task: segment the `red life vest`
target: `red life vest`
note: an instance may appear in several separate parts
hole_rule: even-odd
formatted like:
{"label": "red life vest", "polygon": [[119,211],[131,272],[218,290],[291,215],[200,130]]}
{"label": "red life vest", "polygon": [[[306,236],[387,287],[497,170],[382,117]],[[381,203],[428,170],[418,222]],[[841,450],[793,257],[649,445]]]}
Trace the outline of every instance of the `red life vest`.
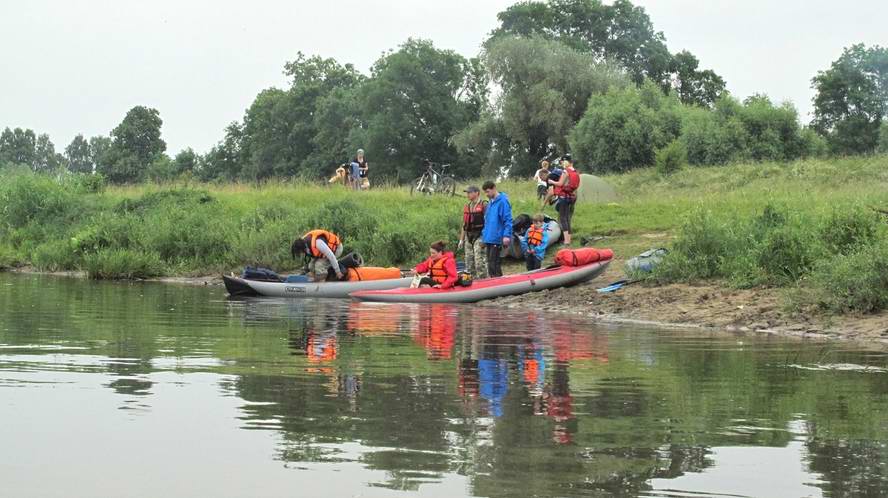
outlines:
{"label": "red life vest", "polygon": [[542,243],[543,233],[543,229],[532,225],[528,230],[526,234],[526,239],[528,246],[534,247],[538,246]]}
{"label": "red life vest", "polygon": [[576,191],[580,185],[580,175],[574,167],[564,169],[564,173],[568,175],[567,180],[563,186],[555,186],[555,195],[560,197],[575,198],[576,196]]}
{"label": "red life vest", "polygon": [[445,265],[448,259],[447,257],[442,257],[430,263],[429,270],[429,277],[433,280],[438,284],[442,284],[448,279],[448,274],[446,270]]}
{"label": "red life vest", "polygon": [[328,231],[320,229],[307,232],[303,237],[309,250],[311,255],[316,258],[320,258],[324,255],[318,250],[316,242],[319,238],[325,241],[330,250],[335,253],[341,242],[338,236]]}
{"label": "red life vest", "polygon": [[484,214],[485,216],[487,201],[483,201],[475,204],[475,206],[470,208],[471,203],[467,203],[464,207],[463,218],[463,227],[464,231],[473,233],[482,231],[484,226]]}

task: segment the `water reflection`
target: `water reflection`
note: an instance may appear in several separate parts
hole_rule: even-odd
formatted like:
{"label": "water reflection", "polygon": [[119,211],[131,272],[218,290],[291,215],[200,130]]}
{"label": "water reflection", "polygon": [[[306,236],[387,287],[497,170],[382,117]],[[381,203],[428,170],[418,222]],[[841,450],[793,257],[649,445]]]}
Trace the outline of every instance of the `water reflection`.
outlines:
{"label": "water reflection", "polygon": [[[888,396],[885,353],[859,351],[847,345],[824,345],[716,334],[598,328],[580,319],[475,306],[376,305],[340,301],[228,300],[215,290],[143,285],[87,285],[76,281],[30,279],[0,289],[0,439],[21,451],[0,453],[0,478],[12,496],[29,496],[25,478],[51,474],[40,482],[66,482],[52,467],[23,467],[20,462],[59,452],[69,460],[115,465],[91,443],[90,434],[101,433],[104,447],[120,440],[119,455],[137,435],[139,452],[161,452],[157,469],[207,466],[216,457],[178,444],[175,456],[163,450],[171,439],[219,443],[218,457],[263,477],[268,496],[285,496],[300,488],[311,496],[344,495],[390,496],[390,490],[442,496],[676,496],[699,495],[792,496],[883,496],[888,488]],[[61,424],[69,429],[45,442],[10,421],[22,421],[45,432]],[[246,495],[236,475],[209,493],[216,496]],[[179,481],[182,496],[208,494]],[[117,469],[126,482],[140,479],[132,470]],[[107,490],[81,488],[83,495],[108,495]],[[176,492],[154,489],[156,495],[177,496]],[[196,479],[206,486],[213,478]]]}

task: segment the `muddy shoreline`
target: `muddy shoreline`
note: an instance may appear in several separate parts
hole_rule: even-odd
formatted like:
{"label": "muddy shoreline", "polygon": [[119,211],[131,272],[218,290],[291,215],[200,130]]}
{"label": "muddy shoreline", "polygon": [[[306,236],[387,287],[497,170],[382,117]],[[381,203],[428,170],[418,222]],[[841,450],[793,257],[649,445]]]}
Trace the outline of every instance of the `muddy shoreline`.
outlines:
{"label": "muddy shoreline", "polygon": [[[783,307],[781,289],[731,289],[708,283],[649,286],[639,283],[627,286],[613,293],[598,293],[596,289],[623,278],[622,261],[616,259],[603,275],[590,284],[577,287],[532,293],[495,299],[486,303],[493,306],[579,315],[602,323],[639,325],[652,327],[694,329],[777,335],[815,340],[844,340],[888,347],[888,314],[826,316],[792,313]],[[152,278],[138,281],[185,285],[208,286],[223,286],[221,275]],[[4,270],[11,273],[36,274],[75,278],[86,278],[85,272],[41,272],[29,267]]]}

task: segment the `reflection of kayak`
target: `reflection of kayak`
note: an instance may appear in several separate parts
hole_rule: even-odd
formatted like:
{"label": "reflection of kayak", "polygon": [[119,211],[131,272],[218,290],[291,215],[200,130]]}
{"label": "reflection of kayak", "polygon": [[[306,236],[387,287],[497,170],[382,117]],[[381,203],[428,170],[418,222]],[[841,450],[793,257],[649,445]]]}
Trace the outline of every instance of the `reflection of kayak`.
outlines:
{"label": "reflection of kayak", "polygon": [[351,292],[394,289],[401,287],[409,287],[413,278],[407,278],[380,280],[336,282],[317,282],[295,283],[249,280],[232,276],[223,276],[224,283],[229,294],[233,296],[262,296],[300,298],[347,298]]}
{"label": "reflection of kayak", "polygon": [[382,291],[360,291],[349,294],[354,298],[364,301],[389,302],[444,303],[470,303],[493,298],[575,285],[588,281],[600,275],[610,263],[610,258],[599,262],[576,267],[560,266],[507,276],[477,280],[468,287],[457,287],[445,290],[429,288],[405,288]]}

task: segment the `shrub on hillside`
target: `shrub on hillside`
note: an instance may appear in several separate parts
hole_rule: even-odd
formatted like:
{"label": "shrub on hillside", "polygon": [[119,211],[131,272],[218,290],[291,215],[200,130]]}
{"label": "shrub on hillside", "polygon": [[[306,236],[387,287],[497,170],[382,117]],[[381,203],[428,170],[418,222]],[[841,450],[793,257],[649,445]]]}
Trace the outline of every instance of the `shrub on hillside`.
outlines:
{"label": "shrub on hillside", "polygon": [[674,140],[666,146],[656,151],[655,165],[657,170],[661,175],[666,176],[670,175],[678,171],[687,165],[688,159],[687,150],[683,143],[677,140]]}
{"label": "shrub on hillside", "polygon": [[64,240],[47,242],[39,246],[34,250],[31,258],[31,262],[33,266],[42,271],[48,271],[52,272],[74,270],[78,269],[80,265],[80,256],[79,252],[75,250],[70,241]]}
{"label": "shrub on hillside", "polygon": [[878,232],[881,226],[881,221],[876,213],[858,208],[847,210],[834,210],[832,214],[824,220],[820,229],[820,237],[827,249],[836,254],[844,255],[852,253],[858,250],[860,246],[867,245],[876,240]]}
{"label": "shrub on hillside", "polygon": [[860,250],[846,257],[823,260],[818,263],[803,287],[795,296],[794,303],[797,307],[801,307],[813,305],[823,310],[835,313],[858,312],[870,313],[888,309],[888,242],[883,239],[880,243],[865,246]]}

